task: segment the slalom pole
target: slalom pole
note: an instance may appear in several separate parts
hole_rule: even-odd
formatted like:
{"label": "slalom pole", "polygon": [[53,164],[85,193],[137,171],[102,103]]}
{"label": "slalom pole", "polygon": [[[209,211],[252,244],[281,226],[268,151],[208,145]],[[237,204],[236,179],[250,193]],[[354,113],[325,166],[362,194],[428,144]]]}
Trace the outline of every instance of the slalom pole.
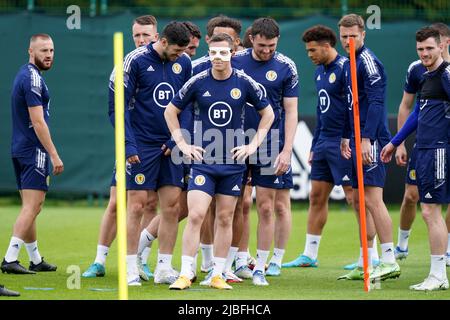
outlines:
{"label": "slalom pole", "polygon": [[352,88],[353,104],[353,109],[356,151],[357,175],[358,182],[359,200],[360,229],[360,233],[363,255],[364,285],[364,289],[367,293],[370,289],[368,265],[368,245],[367,240],[366,217],[365,202],[364,187],[363,170],[362,159],[361,142],[360,121],[359,104],[357,80],[355,46],[354,39],[350,37],[349,41],[350,53],[350,64]]}
{"label": "slalom pole", "polygon": [[126,222],[126,205],[125,158],[125,140],[124,117],[124,88],[123,65],[123,33],[117,31],[114,35],[114,54],[115,76],[114,88],[115,98],[115,141],[116,171],[117,223],[118,262],[118,300],[128,300],[128,286],[126,277],[127,273],[126,259],[127,245],[126,241],[127,237]]}

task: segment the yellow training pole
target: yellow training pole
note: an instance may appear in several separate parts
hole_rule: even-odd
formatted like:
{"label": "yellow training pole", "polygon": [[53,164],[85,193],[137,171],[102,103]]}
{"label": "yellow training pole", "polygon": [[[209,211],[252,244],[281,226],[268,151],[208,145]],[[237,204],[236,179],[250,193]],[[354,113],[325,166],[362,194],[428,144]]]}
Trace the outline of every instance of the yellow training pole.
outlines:
{"label": "yellow training pole", "polygon": [[115,89],[115,144],[116,166],[117,221],[118,264],[118,274],[119,300],[128,300],[127,270],[126,261],[127,245],[126,241],[127,237],[126,222],[126,192],[125,169],[125,140],[124,117],[124,89],[123,66],[123,33],[117,31],[114,35],[114,54],[115,76],[114,91]]}

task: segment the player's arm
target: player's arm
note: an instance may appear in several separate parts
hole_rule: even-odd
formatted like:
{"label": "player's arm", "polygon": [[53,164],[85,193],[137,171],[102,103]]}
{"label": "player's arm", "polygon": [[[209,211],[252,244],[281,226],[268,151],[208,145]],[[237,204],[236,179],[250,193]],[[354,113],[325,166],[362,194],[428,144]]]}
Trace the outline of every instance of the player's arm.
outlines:
{"label": "player's arm", "polygon": [[284,173],[289,169],[291,162],[292,152],[296,131],[298,120],[298,97],[283,97],[283,104],[285,112],[285,137],[283,149],[276,159],[275,164],[275,175],[280,175]]}
{"label": "player's arm", "polygon": [[51,138],[50,131],[46,122],[45,123],[43,107],[40,105],[36,106],[28,107],[28,110],[33,127],[34,130],[39,140],[49,155],[52,163],[53,169],[53,174],[57,175],[63,172],[64,166],[59,156],[55,146]]}
{"label": "player's arm", "polygon": [[[130,119],[130,111],[128,107],[132,98],[135,93],[137,74],[136,65],[133,60],[126,69],[126,63],[127,57],[125,57],[124,66],[124,92],[125,96],[124,107],[125,139],[126,158],[129,163],[139,163],[140,161],[138,154],[137,145]],[[109,86],[109,108],[108,112],[111,124],[115,127],[115,95],[114,91],[115,81],[115,70],[112,71]]]}
{"label": "player's arm", "polygon": [[413,112],[409,116],[405,122],[401,129],[394,137],[382,150],[380,156],[381,160],[386,163],[390,162],[393,153],[396,147],[403,143],[406,138],[417,129],[419,112],[420,110],[420,104],[421,103],[417,102]]}
{"label": "player's arm", "polygon": [[258,110],[258,112],[261,117],[256,134],[248,145],[240,146],[234,148],[230,151],[234,154],[232,159],[240,160],[244,160],[256,151],[265,138],[274,120],[274,115],[272,107],[268,104],[265,108]]}
{"label": "player's arm", "polygon": [[[397,130],[400,131],[409,115],[411,111],[415,96],[414,94],[404,91],[402,99],[399,108],[397,122]],[[406,147],[403,141],[397,148],[395,156],[397,165],[404,166],[407,164],[407,154]]]}
{"label": "player's arm", "polygon": [[367,165],[372,162],[371,141],[377,140],[377,130],[379,125],[382,120],[382,117],[384,113],[384,103],[385,95],[382,76],[378,69],[380,67],[372,59],[373,63],[370,66],[362,68],[361,75],[364,81],[364,85],[366,90],[366,94],[368,99],[368,107],[364,129],[361,133],[361,147],[363,164]]}
{"label": "player's arm", "polygon": [[178,117],[182,110],[177,107],[171,102],[166,108],[164,115],[166,122],[171,133],[172,138],[181,151],[190,159],[193,159],[199,161],[203,160],[202,154],[205,150],[197,146],[188,144],[184,138],[182,132],[180,128],[180,123]]}

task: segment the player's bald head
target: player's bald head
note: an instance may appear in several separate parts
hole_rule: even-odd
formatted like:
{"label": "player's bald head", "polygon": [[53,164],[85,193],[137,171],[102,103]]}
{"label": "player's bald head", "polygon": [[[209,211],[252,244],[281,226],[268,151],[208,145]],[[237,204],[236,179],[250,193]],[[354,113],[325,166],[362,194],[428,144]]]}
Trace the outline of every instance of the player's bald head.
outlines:
{"label": "player's bald head", "polygon": [[44,33],[40,33],[38,34],[34,34],[30,39],[30,47],[31,47],[35,46],[38,42],[43,40],[44,41],[52,41],[52,39],[50,36],[50,35]]}

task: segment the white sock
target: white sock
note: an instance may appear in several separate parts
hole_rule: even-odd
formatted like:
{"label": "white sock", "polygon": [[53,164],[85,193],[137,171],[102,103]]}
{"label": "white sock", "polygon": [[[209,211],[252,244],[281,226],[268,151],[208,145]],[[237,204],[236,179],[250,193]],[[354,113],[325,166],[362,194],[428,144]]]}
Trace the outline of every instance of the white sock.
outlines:
{"label": "white sock", "polygon": [[306,234],[306,238],[305,247],[303,255],[304,255],[314,260],[317,259],[320,241],[321,240],[321,236],[320,235],[316,235]]}
{"label": "white sock", "polygon": [[213,261],[213,245],[211,244],[204,244],[200,243],[200,247],[202,252],[202,267],[206,268],[206,267],[210,266]]}
{"label": "white sock", "polygon": [[226,258],[224,258],[214,257],[213,260],[214,265],[212,273],[212,277],[219,275],[221,276],[224,270],[225,262],[226,262]]}
{"label": "white sock", "polygon": [[[368,265],[369,267],[372,266],[372,262],[374,249],[372,248],[368,248]],[[360,254],[358,262],[358,267],[363,267],[363,250],[361,246],[360,249]]]}
{"label": "white sock", "polygon": [[238,247],[230,247],[227,257],[226,262],[224,268],[224,272],[231,271],[231,269],[233,262],[238,250]]}
{"label": "white sock", "polygon": [[147,264],[148,259],[151,252],[151,248],[150,247],[146,247],[141,254],[141,258],[142,264]]}
{"label": "white sock", "polygon": [[106,259],[109,251],[109,247],[101,245],[98,245],[97,248],[97,252],[96,257],[94,263],[98,263],[102,265],[105,265]]}
{"label": "white sock", "polygon": [[373,249],[371,256],[369,265],[372,265],[372,261],[375,260],[379,261],[380,258],[379,257],[377,242],[377,236],[375,236],[373,240],[373,245],[372,249]]}
{"label": "white sock", "polygon": [[432,275],[441,280],[446,279],[447,279],[446,268],[446,260],[444,255],[431,255],[431,260],[430,275]]}
{"label": "white sock", "polygon": [[447,251],[447,255],[450,256],[450,232],[448,235],[448,242]]}
{"label": "white sock", "polygon": [[196,253],[194,257],[194,260],[192,266],[192,271],[194,274],[195,276],[197,273],[197,267],[198,253]]}
{"label": "white sock", "polygon": [[406,250],[408,247],[408,242],[411,231],[412,230],[403,230],[399,228],[398,233],[398,247],[402,250]]}
{"label": "white sock", "polygon": [[134,278],[134,277],[139,275],[139,272],[137,266],[137,255],[128,255],[126,256],[127,268],[127,274],[129,277],[130,278]]}
{"label": "white sock", "polygon": [[243,251],[245,252],[239,251],[238,251],[236,255],[236,263],[235,261],[236,269],[237,269],[243,266],[247,265],[248,253],[248,251]]}
{"label": "white sock", "polygon": [[[141,233],[140,236],[137,253],[141,255],[142,258],[142,254],[145,249],[146,248],[150,247],[155,237],[149,233],[145,228]],[[142,259],[142,261],[147,261],[147,259]]]}
{"label": "white sock", "polygon": [[37,244],[37,240],[31,243],[25,243],[25,246],[29,256],[30,261],[31,261],[36,265],[42,262],[42,258],[39,252]]}
{"label": "white sock", "polygon": [[5,257],[6,262],[13,262],[18,260],[19,253],[21,248],[24,243],[22,239],[12,236]]}
{"label": "white sock", "polygon": [[281,267],[282,261],[285,251],[284,249],[274,248],[274,252],[272,257],[270,261],[270,263],[274,263],[280,267]]}
{"label": "white sock", "polygon": [[389,242],[391,243],[384,243],[380,244],[382,253],[381,258],[381,260],[382,262],[392,264],[396,262],[394,252],[394,247],[393,242]]}
{"label": "white sock", "polygon": [[181,258],[182,262],[180,274],[180,276],[184,276],[190,279],[193,277],[192,271],[193,267],[192,266],[194,261],[194,257],[183,255]]}
{"label": "white sock", "polygon": [[161,270],[167,270],[172,268],[172,264],[171,263],[172,259],[172,255],[170,254],[162,254],[158,253],[158,257],[157,260],[158,260],[157,264],[157,268]]}
{"label": "white sock", "polygon": [[256,265],[254,268],[253,272],[257,271],[258,270],[263,272],[264,274],[265,272],[265,265],[267,261],[270,251],[261,250],[257,249]]}

